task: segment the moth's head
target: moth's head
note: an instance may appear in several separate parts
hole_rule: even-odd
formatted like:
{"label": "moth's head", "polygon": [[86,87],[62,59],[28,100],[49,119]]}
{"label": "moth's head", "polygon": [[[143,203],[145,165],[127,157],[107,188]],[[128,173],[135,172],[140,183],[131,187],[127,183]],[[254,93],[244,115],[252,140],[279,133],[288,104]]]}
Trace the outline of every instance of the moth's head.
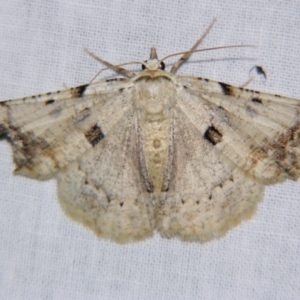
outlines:
{"label": "moth's head", "polygon": [[150,52],[150,56],[149,60],[145,61],[142,65],[142,70],[146,70],[144,69],[150,70],[154,70],[152,71],[159,70],[163,70],[165,69],[165,65],[164,62],[159,60],[157,55],[155,47],[152,47]]}

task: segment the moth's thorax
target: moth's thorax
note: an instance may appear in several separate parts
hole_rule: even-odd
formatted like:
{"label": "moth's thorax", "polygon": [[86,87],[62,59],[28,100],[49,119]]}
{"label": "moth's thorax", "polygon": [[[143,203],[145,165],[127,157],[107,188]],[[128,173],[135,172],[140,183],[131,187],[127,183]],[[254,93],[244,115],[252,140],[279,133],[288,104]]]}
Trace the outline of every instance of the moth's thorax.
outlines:
{"label": "moth's thorax", "polygon": [[139,125],[141,129],[143,140],[141,142],[145,158],[146,167],[150,179],[154,187],[155,193],[160,193],[162,189],[168,156],[168,152],[170,140],[170,132],[172,108],[174,106],[175,96],[175,90],[173,82],[165,77],[159,76],[150,77],[146,76],[141,78],[136,84],[135,88],[136,98],[136,106],[139,118]]}
{"label": "moth's thorax", "polygon": [[[174,97],[176,93],[176,90],[172,81],[168,77],[162,76],[148,76],[146,72],[146,76],[140,77],[136,82],[135,88],[136,100],[135,104],[142,118],[146,121],[151,121],[158,120],[159,117],[164,118],[168,117],[169,109],[174,106]],[[161,73],[165,73],[162,71],[155,71]]]}

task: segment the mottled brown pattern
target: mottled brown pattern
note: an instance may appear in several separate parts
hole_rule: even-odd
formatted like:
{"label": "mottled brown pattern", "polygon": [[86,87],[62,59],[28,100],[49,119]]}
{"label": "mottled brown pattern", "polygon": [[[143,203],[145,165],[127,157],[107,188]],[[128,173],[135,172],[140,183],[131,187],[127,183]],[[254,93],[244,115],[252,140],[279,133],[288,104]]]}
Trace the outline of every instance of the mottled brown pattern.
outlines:
{"label": "mottled brown pattern", "polygon": [[215,145],[221,142],[222,140],[222,134],[214,127],[212,126],[208,128],[205,133],[204,136],[208,141],[214,145]]}
{"label": "mottled brown pattern", "polygon": [[72,95],[72,97],[76,98],[78,97],[82,97],[82,96],[84,93],[86,89],[89,85],[87,84],[85,85],[83,85],[70,89],[70,91]]}
{"label": "mottled brown pattern", "polygon": [[104,138],[104,135],[100,127],[97,124],[93,126],[89,131],[85,133],[85,136],[91,145],[94,146],[101,140]]}
{"label": "mottled brown pattern", "polygon": [[6,128],[5,124],[0,124],[0,136],[6,134],[7,132],[7,126]]}
{"label": "mottled brown pattern", "polygon": [[15,131],[14,136],[14,140],[18,140],[22,142],[22,146],[19,150],[24,156],[28,161],[32,160],[39,152],[45,150],[49,145],[43,139],[39,138],[35,138],[33,132],[21,133],[19,131]]}
{"label": "mottled brown pattern", "polygon": [[236,95],[235,94],[234,88],[233,90],[232,87],[229,85],[225,83],[219,82],[219,84],[222,90],[224,95],[232,96]]}
{"label": "mottled brown pattern", "polygon": [[253,103],[262,104],[262,100],[260,98],[256,97],[252,98],[251,100]]}
{"label": "mottled brown pattern", "polygon": [[56,101],[54,99],[50,99],[46,101],[45,102],[46,105],[52,104]]}

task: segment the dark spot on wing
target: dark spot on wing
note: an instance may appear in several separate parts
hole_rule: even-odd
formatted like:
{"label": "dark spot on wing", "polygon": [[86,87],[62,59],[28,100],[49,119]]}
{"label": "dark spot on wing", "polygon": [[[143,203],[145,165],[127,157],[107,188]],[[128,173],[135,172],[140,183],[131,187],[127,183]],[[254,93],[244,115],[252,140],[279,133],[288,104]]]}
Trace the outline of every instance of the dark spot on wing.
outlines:
{"label": "dark spot on wing", "polygon": [[153,193],[154,189],[153,184],[151,183],[147,185],[146,191],[149,193]]}
{"label": "dark spot on wing", "polygon": [[257,110],[251,106],[250,105],[246,105],[246,106],[245,110],[247,114],[253,118],[257,116],[258,114]]}
{"label": "dark spot on wing", "polygon": [[107,79],[106,82],[110,82],[117,81],[117,78],[113,78],[111,79]]}
{"label": "dark spot on wing", "polygon": [[210,126],[206,131],[204,134],[204,138],[205,138],[213,145],[215,145],[222,141],[222,135],[214,126]]}
{"label": "dark spot on wing", "polygon": [[50,100],[46,100],[45,103],[47,105],[54,103],[56,101],[53,99],[48,99]]}
{"label": "dark spot on wing", "polygon": [[79,112],[78,115],[74,116],[74,119],[76,123],[79,123],[83,121],[91,115],[91,109],[89,108],[85,108]]}
{"label": "dark spot on wing", "polygon": [[124,90],[124,88],[120,88],[119,91],[119,92],[123,92]]}
{"label": "dark spot on wing", "polygon": [[58,107],[54,109],[48,114],[52,117],[57,118],[60,114],[62,110],[62,108],[60,107]]}
{"label": "dark spot on wing", "polygon": [[100,127],[96,124],[95,125],[91,127],[91,128],[87,133],[86,131],[85,136],[89,143],[94,147],[98,142],[104,138],[104,135]]}
{"label": "dark spot on wing", "polygon": [[262,104],[262,100],[260,98],[256,97],[255,97],[251,99],[252,102]]}
{"label": "dark spot on wing", "polygon": [[233,91],[232,86],[229,85],[221,82],[219,82],[219,84],[221,88],[224,95],[226,95],[230,96],[234,95],[234,89]]}
{"label": "dark spot on wing", "polygon": [[198,77],[197,78],[197,79],[203,81],[204,79],[205,82],[209,82],[210,80],[206,78]]}
{"label": "dark spot on wing", "polygon": [[71,93],[73,97],[82,97],[86,89],[89,85],[87,84],[73,88],[71,88]]}
{"label": "dark spot on wing", "polygon": [[287,155],[287,151],[283,148],[277,148],[279,149],[274,149],[272,157],[277,161],[284,161],[286,159]]}
{"label": "dark spot on wing", "polygon": [[120,202],[120,206],[121,208],[124,204],[124,202]]}

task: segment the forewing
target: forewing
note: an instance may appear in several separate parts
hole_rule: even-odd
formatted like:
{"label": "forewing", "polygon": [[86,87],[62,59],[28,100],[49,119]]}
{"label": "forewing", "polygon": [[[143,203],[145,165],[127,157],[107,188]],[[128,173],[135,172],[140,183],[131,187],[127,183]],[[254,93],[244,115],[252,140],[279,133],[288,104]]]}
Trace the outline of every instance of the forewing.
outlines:
{"label": "forewing", "polygon": [[249,175],[253,176],[264,183],[273,183],[289,177],[295,179],[299,178],[300,162],[300,154],[299,150],[300,138],[299,127],[300,119],[299,115],[300,107],[300,101],[296,99],[262,93],[200,78],[182,77],[180,79],[183,89],[180,93],[178,104],[193,124],[199,131],[199,136],[203,137],[208,141],[225,156]]}
{"label": "forewing", "polygon": [[62,91],[2,102],[0,108],[0,135],[4,134],[12,144],[14,160],[17,167],[16,172],[29,176],[42,179],[50,177],[58,170],[66,166],[87,151],[92,148],[105,137],[123,115],[132,108],[131,99],[128,95],[127,80],[118,79],[113,81],[107,80]]}

